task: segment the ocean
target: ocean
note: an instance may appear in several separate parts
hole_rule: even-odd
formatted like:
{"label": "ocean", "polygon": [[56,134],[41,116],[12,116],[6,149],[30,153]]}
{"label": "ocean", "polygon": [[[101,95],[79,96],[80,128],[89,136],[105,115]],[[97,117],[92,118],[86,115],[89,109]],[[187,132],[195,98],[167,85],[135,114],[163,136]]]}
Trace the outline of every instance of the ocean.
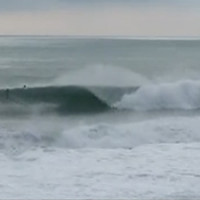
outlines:
{"label": "ocean", "polygon": [[46,36],[0,36],[0,181],[0,199],[102,199],[106,198],[119,199],[123,198],[140,199],[191,199],[200,198],[199,192],[200,188],[200,132],[200,40],[196,38],[144,38],[88,37]]}

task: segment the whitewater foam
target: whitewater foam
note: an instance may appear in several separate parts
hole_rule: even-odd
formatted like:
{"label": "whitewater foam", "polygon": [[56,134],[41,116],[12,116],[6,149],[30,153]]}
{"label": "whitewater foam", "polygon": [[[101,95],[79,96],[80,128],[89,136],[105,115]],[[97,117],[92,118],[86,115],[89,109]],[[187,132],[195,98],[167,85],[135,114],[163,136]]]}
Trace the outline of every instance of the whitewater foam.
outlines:
{"label": "whitewater foam", "polygon": [[130,94],[125,94],[120,101],[115,104],[113,106],[121,109],[144,110],[149,110],[172,109],[183,109],[181,110],[199,109],[200,107],[200,82],[198,81],[193,81],[189,80],[191,81],[185,81],[173,83],[169,83],[156,85],[149,85],[140,87],[137,91]]}
{"label": "whitewater foam", "polygon": [[199,130],[199,118],[193,118],[195,119],[187,118],[170,118],[145,121],[144,122],[116,125],[102,124],[91,126],[84,126],[71,130],[64,131],[63,134],[64,140],[61,141],[67,146],[71,148],[120,148],[134,148],[135,146],[148,144],[171,143],[182,143],[195,142],[200,141]]}
{"label": "whitewater foam", "polygon": [[[116,149],[120,148],[129,149],[133,148],[137,146],[152,144],[173,143],[185,143],[200,142],[200,138],[199,131],[200,127],[199,123],[200,117],[175,117],[177,118],[169,117],[171,118],[166,118],[150,120],[140,122],[119,124],[117,125],[105,123],[94,124],[88,125],[80,124],[75,127],[71,127],[67,124],[55,127],[51,121],[45,123],[41,123],[36,121],[28,121],[27,124],[14,123],[13,125],[9,124],[9,128],[5,123],[0,123],[0,133],[1,131],[0,140],[1,140],[0,147],[0,151],[11,153],[15,152],[19,153],[24,152],[31,148],[42,147],[52,147],[72,149],[98,148],[103,149]],[[33,125],[37,122],[37,126]]]}

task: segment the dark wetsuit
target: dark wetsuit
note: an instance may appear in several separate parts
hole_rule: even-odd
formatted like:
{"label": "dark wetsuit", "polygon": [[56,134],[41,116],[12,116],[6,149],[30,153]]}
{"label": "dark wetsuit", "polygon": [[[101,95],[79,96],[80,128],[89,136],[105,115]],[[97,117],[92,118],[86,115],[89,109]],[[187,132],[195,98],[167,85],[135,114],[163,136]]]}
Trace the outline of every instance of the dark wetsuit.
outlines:
{"label": "dark wetsuit", "polygon": [[9,97],[9,89],[6,89],[5,94],[6,94],[6,98],[8,101]]}

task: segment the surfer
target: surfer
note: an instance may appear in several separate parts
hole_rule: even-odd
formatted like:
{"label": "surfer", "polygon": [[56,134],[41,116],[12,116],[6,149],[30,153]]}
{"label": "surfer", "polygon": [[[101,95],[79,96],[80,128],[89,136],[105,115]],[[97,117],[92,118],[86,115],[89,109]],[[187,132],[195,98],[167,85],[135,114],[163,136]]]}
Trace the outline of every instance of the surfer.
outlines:
{"label": "surfer", "polygon": [[9,93],[10,93],[9,89],[6,89],[5,94],[6,92],[6,98],[8,101],[9,97]]}

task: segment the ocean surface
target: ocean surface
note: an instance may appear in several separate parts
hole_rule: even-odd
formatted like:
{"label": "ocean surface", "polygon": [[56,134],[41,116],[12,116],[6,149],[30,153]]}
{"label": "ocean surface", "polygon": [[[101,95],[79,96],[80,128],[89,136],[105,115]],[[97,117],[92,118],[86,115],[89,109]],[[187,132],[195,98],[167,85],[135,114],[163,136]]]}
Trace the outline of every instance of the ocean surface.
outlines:
{"label": "ocean surface", "polygon": [[191,199],[200,198],[200,100],[200,39],[127,38],[89,38],[65,37],[1,36],[0,41],[0,186],[0,199],[83,199],[119,198],[164,199]]}

